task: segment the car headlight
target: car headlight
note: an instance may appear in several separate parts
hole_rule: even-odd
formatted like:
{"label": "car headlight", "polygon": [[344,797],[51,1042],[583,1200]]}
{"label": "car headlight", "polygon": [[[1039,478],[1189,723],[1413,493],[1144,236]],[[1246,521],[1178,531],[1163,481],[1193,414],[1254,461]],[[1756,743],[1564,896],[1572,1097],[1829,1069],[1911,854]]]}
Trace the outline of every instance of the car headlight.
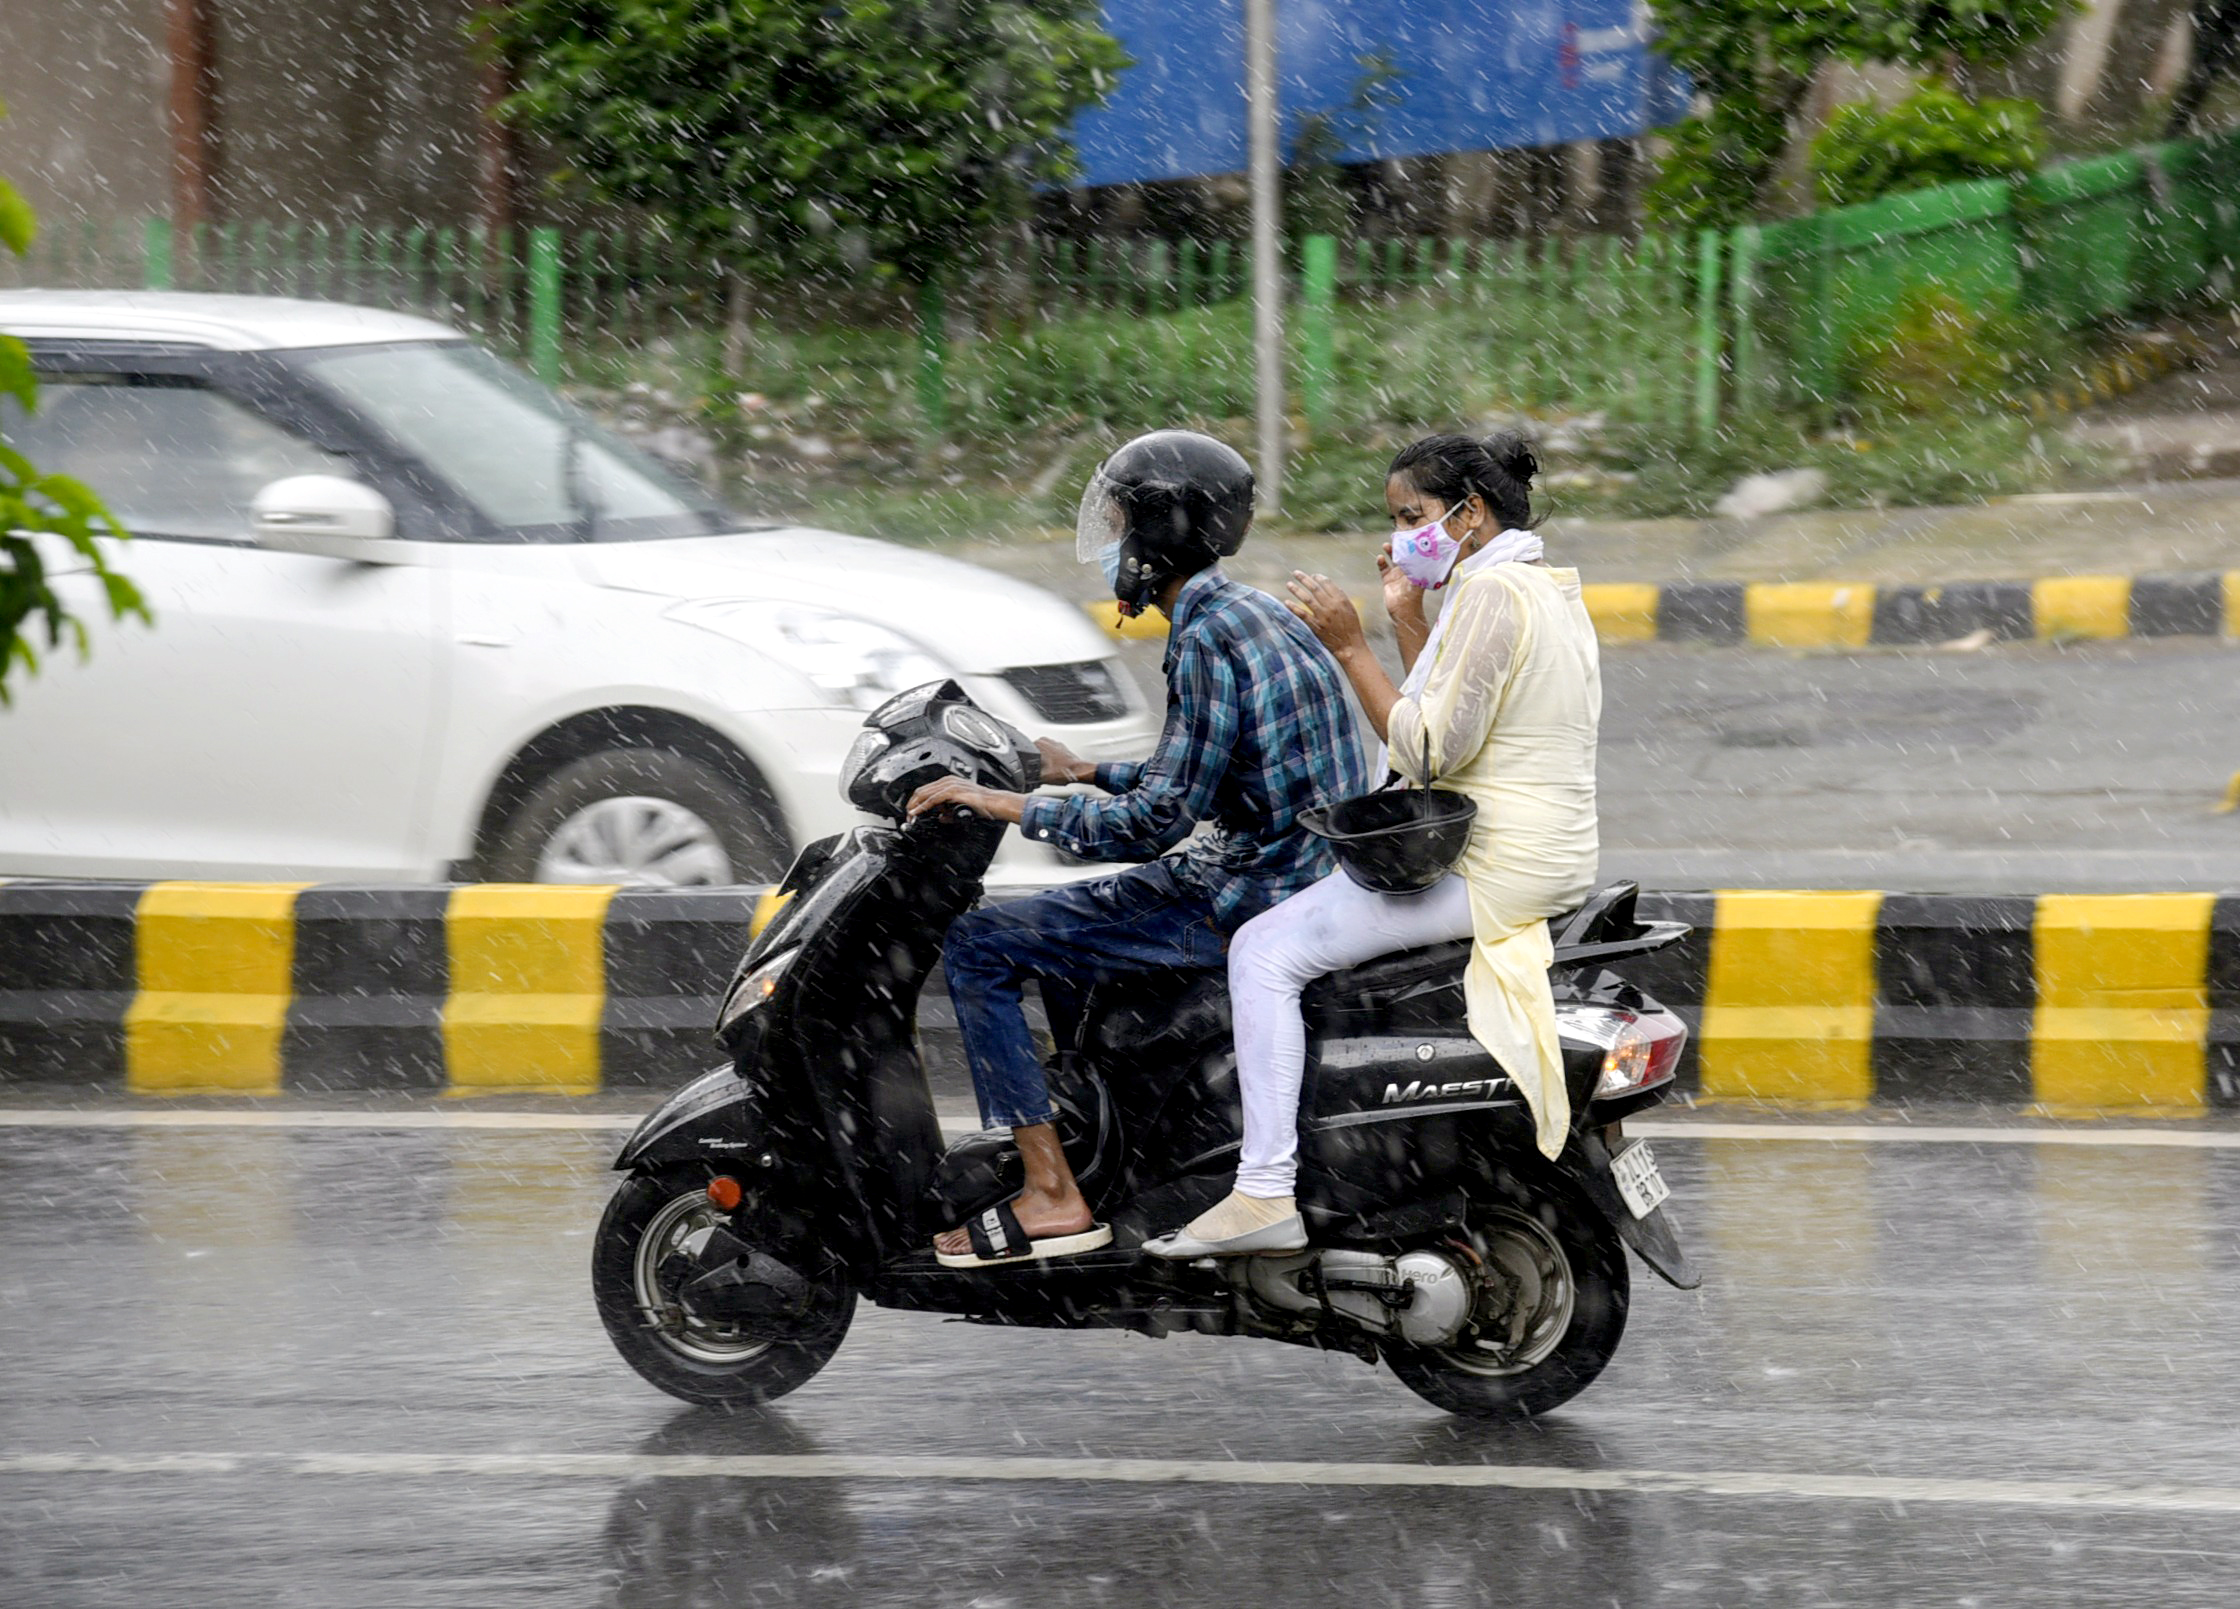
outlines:
{"label": "car headlight", "polygon": [[774,994],[785,972],[799,954],[800,947],[796,945],[767,958],[744,976],[732,990],[721,1011],[718,1026],[719,1034],[743,1017],[765,1004]]}
{"label": "car headlight", "polygon": [[797,670],[835,704],[871,712],[900,691],[953,675],[951,669],[915,642],[883,625],[816,606],[763,600],[713,599],[684,601],[665,611],[665,617],[720,635],[767,654]]}

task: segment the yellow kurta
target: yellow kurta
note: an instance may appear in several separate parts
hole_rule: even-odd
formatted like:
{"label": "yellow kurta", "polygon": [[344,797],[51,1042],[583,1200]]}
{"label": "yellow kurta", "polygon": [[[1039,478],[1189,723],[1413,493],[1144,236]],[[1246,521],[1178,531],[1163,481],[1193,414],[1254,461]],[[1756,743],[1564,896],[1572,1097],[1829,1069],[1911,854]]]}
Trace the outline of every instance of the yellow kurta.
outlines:
{"label": "yellow kurta", "polygon": [[1470,888],[1474,948],[1464,979],[1469,1030],[1507,1072],[1534,1113],[1539,1149],[1553,1159],[1564,1146],[1570,1115],[1548,971],[1553,949],[1545,919],[1577,906],[1593,888],[1598,858],[1595,762],[1601,695],[1597,641],[1575,570],[1507,561],[1457,572],[1422,691],[1393,705],[1388,724],[1391,763],[1403,776],[1420,783],[1426,756],[1435,783],[1475,799],[1478,813],[1459,871]]}

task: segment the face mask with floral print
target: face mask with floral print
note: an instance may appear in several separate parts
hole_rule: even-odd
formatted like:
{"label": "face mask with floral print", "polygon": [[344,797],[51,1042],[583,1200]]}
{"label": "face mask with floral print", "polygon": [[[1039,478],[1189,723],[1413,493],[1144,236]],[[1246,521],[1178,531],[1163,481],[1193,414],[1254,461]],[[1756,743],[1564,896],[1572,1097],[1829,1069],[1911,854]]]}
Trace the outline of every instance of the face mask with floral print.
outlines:
{"label": "face mask with floral print", "polygon": [[1393,535],[1390,548],[1393,563],[1417,587],[1426,589],[1444,585],[1462,544],[1446,532],[1445,523],[1457,510],[1451,507],[1439,517],[1420,527]]}

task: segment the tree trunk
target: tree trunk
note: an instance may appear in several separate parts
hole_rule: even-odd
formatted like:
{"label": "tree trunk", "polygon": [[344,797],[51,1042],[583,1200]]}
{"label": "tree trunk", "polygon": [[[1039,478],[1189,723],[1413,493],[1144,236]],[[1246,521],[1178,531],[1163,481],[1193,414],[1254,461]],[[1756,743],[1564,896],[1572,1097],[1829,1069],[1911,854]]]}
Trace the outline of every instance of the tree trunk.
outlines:
{"label": "tree trunk", "polygon": [[725,274],[725,314],[722,361],[724,373],[731,382],[742,384],[748,379],[747,368],[751,345],[752,308],[752,286],[745,273],[736,267],[729,267]]}
{"label": "tree trunk", "polygon": [[2194,0],[2191,10],[2193,39],[2191,62],[2173,97],[2164,128],[2164,138],[2180,138],[2197,132],[2195,119],[2217,79],[2231,73],[2240,62],[2240,0]]}

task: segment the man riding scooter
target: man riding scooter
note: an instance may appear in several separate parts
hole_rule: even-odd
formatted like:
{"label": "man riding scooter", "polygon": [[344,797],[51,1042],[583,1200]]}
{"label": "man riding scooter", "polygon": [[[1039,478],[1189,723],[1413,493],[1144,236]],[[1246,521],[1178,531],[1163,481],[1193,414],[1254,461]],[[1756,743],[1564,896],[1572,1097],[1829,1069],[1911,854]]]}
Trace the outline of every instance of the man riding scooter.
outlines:
{"label": "man riding scooter", "polygon": [[[1110,1244],[1111,1229],[1095,1222],[1059,1143],[1051,1094],[1025,1017],[1020,990],[1027,977],[1070,990],[1129,973],[1220,968],[1233,930],[1332,869],[1328,848],[1297,825],[1300,813],[1365,791],[1368,781],[1342,674],[1310,630],[1274,598],[1226,578],[1217,564],[1240,548],[1253,516],[1253,473],[1234,450],[1193,431],[1156,431],[1126,444],[1101,466],[1081,498],[1076,557],[1101,566],[1124,615],[1155,605],[1169,620],[1167,719],[1149,760],[1094,765],[1043,739],[1044,780],[1093,784],[1106,795],[1025,796],[949,778],[921,787],[908,804],[912,818],[940,809],[980,812],[1083,859],[1151,862],[1116,875],[965,913],[949,927],[943,959],[984,1124],[1012,1129],[1026,1173],[1023,1193],[935,1240],[939,1262],[956,1268],[1072,1255]],[[1213,828],[1168,856],[1202,822]]]}

